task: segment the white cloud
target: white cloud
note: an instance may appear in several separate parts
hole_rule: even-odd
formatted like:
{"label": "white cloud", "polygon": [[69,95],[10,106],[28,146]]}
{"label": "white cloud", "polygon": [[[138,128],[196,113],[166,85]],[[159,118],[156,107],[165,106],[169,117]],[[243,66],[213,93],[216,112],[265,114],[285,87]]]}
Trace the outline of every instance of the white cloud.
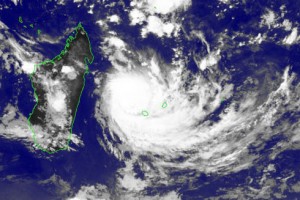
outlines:
{"label": "white cloud", "polygon": [[74,197],[69,198],[68,200],[111,200],[111,196],[106,186],[99,184],[95,185],[87,186],[82,186],[81,188]]}
{"label": "white cloud", "polygon": [[191,5],[191,1],[189,0],[157,0],[151,1],[153,0],[148,0],[149,5],[153,5],[156,13],[158,13],[165,14],[170,13],[178,9],[182,8],[186,8]]}
{"label": "white cloud", "polygon": [[[0,34],[0,39],[3,45],[0,45],[0,56],[4,62],[3,65],[6,70],[10,72],[12,68],[13,67],[16,74],[26,73],[29,74],[33,72],[34,66],[37,62],[38,63],[42,56],[38,53],[34,52],[29,48],[31,47],[29,46],[35,44],[32,41],[21,36],[20,36],[24,41],[29,43],[30,45],[25,45],[26,43],[22,45],[21,44],[17,42],[13,35],[9,34],[9,32],[4,32],[4,34]],[[8,27],[4,24],[0,22],[0,27],[7,29]]]}
{"label": "white cloud", "polygon": [[[111,194],[108,189],[107,186],[99,184],[95,184],[97,185],[90,185],[82,186],[78,192],[72,197],[71,197],[66,200],[113,200],[111,199],[120,200],[152,200],[181,200],[181,198],[176,192],[172,191],[167,193],[163,195],[148,196],[141,193],[137,191],[131,189],[126,186],[128,185],[125,186],[121,189],[119,185],[115,186],[114,190],[114,194]],[[126,190],[123,189],[126,188]],[[132,183],[127,183],[130,184]]]}
{"label": "white cloud", "polygon": [[131,21],[131,25],[142,24],[146,19],[146,17],[144,13],[137,9],[134,9],[130,11],[129,16]]}
{"label": "white cloud", "polygon": [[70,66],[66,66],[64,65],[61,70],[62,73],[69,73],[74,71],[74,68]]}
{"label": "white cloud", "polygon": [[[1,115],[0,118],[0,122],[1,120],[0,127],[0,135],[4,136],[5,138],[17,140],[20,139],[26,142],[26,143],[31,142],[32,142],[32,134],[28,126],[27,122],[27,118],[20,113],[13,105],[9,104],[5,107],[2,117]],[[18,115],[18,118],[15,117]]]}
{"label": "white cloud", "polygon": [[168,14],[177,10],[182,9],[186,9],[191,5],[191,1],[189,0],[149,0],[145,1],[147,2],[145,6],[147,11],[150,13]]}
{"label": "white cloud", "polygon": [[121,49],[125,48],[125,44],[124,41],[117,37],[113,36],[109,37],[104,39],[106,40],[103,41],[107,42],[110,47],[112,47],[112,46],[116,48]]}
{"label": "white cloud", "polygon": [[[222,88],[218,83],[214,83],[210,86],[203,80],[196,78],[192,81],[194,85],[187,93],[182,85],[184,81],[182,79],[184,73],[184,68],[175,69],[168,72],[169,75],[167,81],[162,75],[160,65],[154,58],[143,67],[132,67],[126,70],[124,69],[112,74],[107,74],[107,82],[102,94],[104,113],[110,117],[113,123],[110,124],[113,131],[119,134],[120,138],[125,140],[137,151],[147,151],[151,148],[151,151],[160,152],[168,151],[166,147],[180,149],[188,148],[198,142],[209,140],[215,134],[212,130],[211,135],[198,133],[204,137],[197,140],[193,139],[195,133],[209,130],[191,129],[187,127],[193,127],[193,123],[200,120],[210,112],[220,105],[220,97],[214,98],[214,100],[208,100],[214,96],[213,90],[217,90],[221,92]],[[196,100],[191,105],[188,101],[190,92]],[[149,117],[145,117],[141,114],[144,109],[149,113]],[[162,106],[165,101],[168,105],[166,109],[162,109]],[[206,105],[207,109],[202,109]],[[139,68],[138,72],[134,71]]]}
{"label": "white cloud", "polygon": [[56,112],[61,112],[65,111],[67,107],[66,98],[66,94],[63,92],[59,90],[52,93],[48,93],[47,96],[47,101],[49,102],[49,106],[53,108]]}
{"label": "white cloud", "polygon": [[[29,127],[27,117],[22,114],[17,108],[10,104],[8,104],[5,108],[2,116],[0,116],[0,136],[12,140],[17,140],[25,144],[28,148],[32,148],[36,146],[34,146],[33,134]],[[73,134],[71,139],[73,143],[77,145],[78,146],[82,146],[83,144],[82,140],[75,134]],[[68,150],[76,150],[71,148]],[[47,137],[45,137],[44,140],[47,140]]]}
{"label": "white cloud", "polygon": [[293,29],[289,36],[285,37],[283,41],[285,44],[289,45],[294,44],[297,40],[298,33],[298,29],[297,28],[293,28]]}
{"label": "white cloud", "polygon": [[142,190],[147,186],[145,182],[141,180],[134,177],[132,173],[125,174],[123,178],[119,180],[122,187],[126,188],[128,190],[133,190],[140,191]]}
{"label": "white cloud", "polygon": [[109,16],[108,18],[110,22],[119,24],[121,20],[119,16],[117,15],[111,15],[113,16]]}
{"label": "white cloud", "polygon": [[177,28],[178,30],[178,26],[176,23],[172,23],[170,22],[164,23],[161,19],[156,16],[149,16],[147,20],[147,24],[146,26],[142,28],[142,33],[141,33],[143,37],[147,37],[145,36],[149,33],[153,33],[158,36],[160,37],[164,36],[171,37],[171,35]]}
{"label": "white cloud", "polygon": [[130,25],[134,25],[141,24],[139,25],[145,24],[141,30],[142,37],[147,37],[147,33],[152,33],[160,37],[165,36],[169,37],[173,36],[177,36],[180,26],[177,22],[181,20],[173,16],[169,16],[159,17],[159,15],[164,15],[176,12],[177,11],[186,10],[191,4],[191,0],[150,0],[142,1],[132,0],[130,6],[131,4],[132,10],[128,13],[131,21]]}
{"label": "white cloud", "polygon": [[217,64],[220,58],[220,50],[217,50],[219,51],[209,53],[209,54],[200,61],[199,66],[199,67],[202,71],[206,69],[206,68],[214,65]]}
{"label": "white cloud", "polygon": [[89,14],[95,14],[93,13],[94,5],[95,4],[93,4],[89,6],[90,9],[88,11]]}
{"label": "white cloud", "polygon": [[34,72],[34,69],[36,64],[34,63],[29,62],[25,61],[23,61],[22,66],[23,71],[28,74],[30,74]]}
{"label": "white cloud", "polygon": [[286,31],[290,31],[292,28],[292,23],[287,19],[285,19],[282,24],[282,25],[285,29]]}
{"label": "white cloud", "polygon": [[192,35],[194,35],[200,39],[206,46],[208,54],[209,52],[210,54],[210,46],[205,37],[204,33],[199,31],[192,31],[192,33],[191,31]]}
{"label": "white cloud", "polygon": [[10,0],[17,6],[19,1],[20,0]]}
{"label": "white cloud", "polygon": [[267,25],[269,29],[273,26],[275,25],[277,18],[276,13],[275,15],[274,11],[267,9],[267,11],[262,17],[263,22],[262,23]]}
{"label": "white cloud", "polygon": [[[8,28],[1,20],[0,23],[0,29],[8,29]],[[0,33],[0,39],[4,39],[1,37],[3,37]]]}
{"label": "white cloud", "polygon": [[229,4],[230,2],[230,0],[218,0],[221,2],[225,4]]}
{"label": "white cloud", "polygon": [[[248,146],[254,143],[259,145],[281,130],[269,130],[270,125],[280,117],[278,112],[285,113],[285,109],[278,111],[283,100],[288,101],[295,101],[300,98],[288,91],[291,81],[285,83],[284,92],[281,90],[270,96],[270,102],[263,103],[259,108],[257,104],[257,93],[251,92],[244,94],[238,101],[230,100],[223,112],[218,115],[219,121],[207,120],[220,106],[223,98],[229,99],[232,95],[234,86],[227,81],[231,77],[224,71],[219,71],[217,67],[212,68],[214,73],[207,73],[207,77],[202,76],[202,72],[195,74],[190,73],[183,64],[169,66],[150,52],[135,52],[127,45],[122,43],[122,48],[131,53],[114,56],[115,62],[112,62],[113,68],[102,77],[98,93],[100,97],[95,107],[95,116],[100,124],[109,130],[109,137],[114,137],[115,133],[122,142],[119,146],[107,139],[101,145],[115,154],[118,159],[124,159],[127,166],[130,161],[122,156],[122,152],[127,151],[132,152],[131,160],[141,163],[144,169],[146,179],[139,183],[141,187],[154,185],[158,182],[171,184],[173,183],[168,176],[171,168],[182,169],[189,169],[204,172],[224,174],[244,169],[252,165],[257,156],[248,154]],[[220,50],[213,48],[206,57],[199,58],[197,64],[201,71],[215,64],[220,60]],[[140,190],[137,186],[138,181],[124,176],[125,183],[130,182],[127,189]],[[150,156],[149,169],[147,163],[137,159],[141,155]],[[170,160],[183,156],[185,161],[178,163]],[[264,141],[260,140],[262,130],[264,134]],[[163,102],[167,102],[167,108],[162,108]],[[288,78],[290,73],[285,73],[284,80]],[[148,112],[148,116],[141,114],[144,110]],[[204,36],[198,35],[201,40],[205,41]],[[262,36],[258,36],[255,40],[260,41]],[[194,153],[186,155],[186,151]],[[163,36],[163,30],[158,33]],[[150,155],[160,155],[154,158]],[[150,169],[154,165],[157,169]],[[154,184],[151,180],[158,180]]]}
{"label": "white cloud", "polygon": [[65,73],[67,78],[71,80],[74,80],[77,76],[78,75],[74,68],[71,66],[63,66],[61,70],[62,73]]}

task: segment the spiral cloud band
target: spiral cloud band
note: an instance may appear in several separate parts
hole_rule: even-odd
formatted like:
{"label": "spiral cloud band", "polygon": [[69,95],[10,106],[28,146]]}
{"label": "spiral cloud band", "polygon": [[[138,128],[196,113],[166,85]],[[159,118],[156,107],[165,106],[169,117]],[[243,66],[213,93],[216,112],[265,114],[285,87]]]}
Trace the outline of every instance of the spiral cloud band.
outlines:
{"label": "spiral cloud band", "polygon": [[[263,117],[261,112],[264,108],[263,104],[260,110],[255,110],[253,106],[255,102],[255,95],[245,96],[242,104],[237,104],[232,97],[234,84],[227,84],[226,80],[230,78],[228,75],[215,73],[208,76],[201,74],[193,75],[182,65],[168,66],[154,54],[149,60],[140,54],[138,61],[127,58],[120,51],[114,61],[119,59],[128,60],[126,65],[117,65],[105,75],[101,94],[100,111],[107,120],[102,120],[112,133],[118,137],[123,145],[130,147],[133,152],[140,155],[147,154],[160,155],[163,161],[161,164],[166,166],[175,159],[182,158],[184,162],[177,163],[178,168],[186,167],[206,171],[216,171],[236,163],[247,150],[247,145],[253,143],[256,139],[256,132],[253,128],[262,126],[257,118]],[[242,133],[248,131],[247,135]]]}
{"label": "spiral cloud band", "polygon": [[[183,58],[173,59],[171,63],[167,62],[151,49],[141,50],[132,49],[119,38],[112,37],[105,40],[102,49],[112,64],[112,68],[105,72],[97,75],[96,82],[98,86],[95,93],[99,95],[99,100],[96,104],[96,111],[95,116],[103,128],[103,138],[100,142],[101,146],[126,163],[126,168],[120,170],[123,178],[119,180],[122,186],[130,190],[140,191],[148,187],[154,187],[160,184],[172,185],[178,183],[184,183],[192,173],[200,174],[204,173],[227,174],[251,167],[259,158],[259,151],[272,137],[282,134],[290,139],[281,143],[282,147],[273,150],[270,156],[274,156],[284,149],[299,145],[299,140],[296,133],[299,129],[299,125],[287,126],[275,126],[283,120],[283,113],[298,110],[297,104],[291,102],[299,102],[298,97],[299,86],[294,84],[295,77],[291,66],[286,66],[284,70],[274,68],[274,73],[266,71],[264,80],[249,76],[240,83],[235,84],[233,71],[229,67],[225,70],[221,70],[217,64],[218,58],[212,57],[214,64],[199,62],[198,57],[194,57],[195,63],[199,64],[199,73],[189,72]],[[134,166],[138,166],[145,176],[142,180],[134,178],[130,172],[134,172]],[[187,174],[173,179],[171,173]],[[217,56],[219,51],[213,51],[212,56]],[[204,63],[208,68],[203,68]]]}

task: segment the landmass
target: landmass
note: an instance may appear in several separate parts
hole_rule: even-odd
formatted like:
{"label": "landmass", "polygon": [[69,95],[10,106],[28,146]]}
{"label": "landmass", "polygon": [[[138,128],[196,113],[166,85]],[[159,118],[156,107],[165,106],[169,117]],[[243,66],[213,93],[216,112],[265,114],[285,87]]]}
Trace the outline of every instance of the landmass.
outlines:
{"label": "landmass", "polygon": [[87,32],[84,29],[80,22],[72,34],[66,41],[66,45],[59,55],[51,60],[47,60],[35,66],[35,69],[30,78],[34,92],[34,96],[36,100],[36,104],[28,119],[29,126],[33,133],[33,137],[36,147],[46,152],[51,153],[67,149],[71,139],[73,125],[83,89],[85,85],[85,76],[88,72],[88,64],[92,63],[94,58]]}

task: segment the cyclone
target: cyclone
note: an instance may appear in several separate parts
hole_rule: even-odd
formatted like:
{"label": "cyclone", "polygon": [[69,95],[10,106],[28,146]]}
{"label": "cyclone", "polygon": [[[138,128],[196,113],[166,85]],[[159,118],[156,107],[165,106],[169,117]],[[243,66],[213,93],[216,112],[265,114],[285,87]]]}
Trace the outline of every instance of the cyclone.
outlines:
{"label": "cyclone", "polygon": [[[116,72],[116,74],[109,75],[103,96],[109,116],[111,117],[113,130],[120,135],[121,138],[137,148],[137,150],[169,153],[173,150],[180,151],[188,150],[192,146],[206,141],[212,136],[203,134],[198,123],[204,120],[206,116],[214,110],[220,105],[221,97],[221,86],[215,82],[206,82],[199,77],[193,77],[189,88],[184,88],[185,81],[181,78],[185,73],[182,68],[170,69],[169,74],[166,79],[162,76],[160,67],[153,61],[146,66],[142,67],[138,70],[133,69],[126,72]],[[148,116],[143,116],[142,111],[150,113]],[[226,96],[230,91],[230,86],[226,86],[227,90]],[[163,108],[163,103],[168,104],[168,107]]]}
{"label": "cyclone", "polygon": [[[129,56],[121,51],[113,59],[114,66],[102,76],[100,98],[97,109],[103,126],[107,128],[107,146],[121,159],[125,158],[121,153],[127,151],[132,152],[132,157],[145,155],[151,157],[151,162],[155,163],[156,168],[161,168],[164,173],[170,172],[170,166],[174,171],[183,169],[194,170],[200,172],[225,174],[250,167],[257,156],[249,154],[249,146],[260,146],[273,135],[274,131],[270,126],[280,117],[279,110],[295,96],[289,93],[294,76],[290,71],[291,67],[286,66],[285,71],[279,71],[268,92],[263,85],[268,83],[249,78],[238,87],[231,82],[233,78],[229,73],[225,73],[216,66],[211,68],[208,72],[191,73],[182,62],[168,64],[151,50],[152,55],[135,52],[136,56]],[[260,96],[262,86],[267,95]],[[120,59],[125,62],[118,64]],[[249,86],[253,87],[245,91]],[[114,142],[110,141],[111,136]]]}

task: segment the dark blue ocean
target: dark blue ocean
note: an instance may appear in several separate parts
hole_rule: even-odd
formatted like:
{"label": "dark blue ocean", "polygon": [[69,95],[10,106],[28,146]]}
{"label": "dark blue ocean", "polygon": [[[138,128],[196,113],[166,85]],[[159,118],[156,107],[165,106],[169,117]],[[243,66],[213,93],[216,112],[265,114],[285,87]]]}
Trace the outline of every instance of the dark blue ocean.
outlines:
{"label": "dark blue ocean", "polygon": [[[51,155],[33,148],[28,149],[22,142],[10,140],[0,137],[0,199],[7,200],[14,199],[31,200],[64,199],[68,194],[62,197],[56,191],[61,189],[59,184],[40,184],[40,181],[48,179],[55,174],[68,183],[74,192],[78,191],[82,185],[93,185],[99,183],[112,187],[115,185],[116,171],[124,165],[111,155],[105,152],[98,142],[97,137],[102,138],[102,129],[94,117],[96,97],[93,93],[95,87],[92,72],[86,76],[86,84],[81,99],[73,129],[73,133],[78,133],[85,146],[77,146],[71,143],[70,147],[77,151],[61,151]],[[38,38],[37,30],[41,29],[41,34],[46,33],[55,38],[60,37],[65,38],[55,44],[39,43],[33,47],[46,58],[50,59],[57,55],[63,47],[67,35],[63,35],[66,30],[74,28],[78,23],[82,23],[89,36],[95,60],[89,67],[91,72],[98,71],[105,71],[110,67],[110,63],[101,55],[100,47],[101,29],[97,26],[96,21],[110,11],[100,5],[95,4],[93,15],[89,14],[84,6],[79,7],[70,1],[63,6],[57,4],[53,1],[26,0],[16,6],[12,1],[4,0],[0,4],[10,8],[0,10],[0,20],[10,28],[10,33],[22,43],[21,39],[17,34],[28,34]],[[282,140],[288,139],[279,135],[266,142],[264,147],[249,147],[250,154],[260,154],[255,166],[236,173],[220,176],[203,173],[198,177],[191,190],[188,183],[178,186],[150,189],[149,194],[158,194],[162,191],[176,189],[182,194],[182,199],[191,200],[202,199],[223,194],[217,189],[222,188],[233,189],[241,185],[247,185],[259,189],[259,178],[263,173],[262,168],[270,164],[275,164],[277,170],[268,176],[275,177],[293,172],[294,176],[287,181],[288,186],[300,181],[300,150],[291,150],[283,152],[274,159],[270,160],[271,149]],[[217,2],[211,1],[198,1],[194,0],[189,20],[198,17],[204,18],[212,23],[210,27],[203,27],[208,31],[213,30],[217,32],[226,27],[230,30],[242,29],[246,34],[255,31],[254,27],[242,26],[261,15],[263,11],[263,6],[272,7],[276,10],[280,5],[282,1],[256,1],[252,0],[246,1],[250,11],[247,13],[238,9],[231,11],[231,15],[236,17],[234,21],[226,17],[221,21],[217,21],[212,14]],[[242,84],[242,78],[253,72],[244,65],[248,59],[256,59],[257,64],[265,59],[271,60],[281,67],[281,72],[287,64],[297,66],[293,68],[295,73],[300,73],[300,49],[298,45],[289,50],[277,47],[272,44],[264,44],[264,54],[257,53],[254,57],[245,46],[244,53],[235,58],[229,59],[226,52],[222,55],[220,67],[225,68],[236,63],[243,63],[231,82],[238,86]],[[14,71],[8,72],[1,67],[0,113],[4,113],[4,109],[8,103],[17,107],[24,116],[28,116],[35,104],[30,81],[27,75],[16,75]],[[116,6],[114,12],[122,16],[123,23],[113,29],[126,37],[138,48],[145,46],[151,47],[156,51],[169,63],[172,58],[171,48],[175,45],[171,39],[165,39],[163,43],[153,35],[141,40],[138,27],[128,27],[129,19],[120,6]],[[294,11],[294,15],[290,17],[297,23],[300,19],[299,10],[300,2],[290,1],[284,1],[288,9]],[[203,44],[193,44],[188,41],[182,41],[187,43],[182,51],[188,53],[188,48],[204,48]],[[285,191],[286,199],[299,199],[299,193]],[[187,63],[188,69],[194,73],[200,71],[192,60]],[[291,116],[287,113],[284,120],[294,120]],[[218,121],[218,113],[215,113],[216,117],[211,119]],[[22,24],[18,22],[20,15],[23,20]],[[33,24],[35,28],[30,28],[28,24]],[[129,5],[129,1],[124,1],[125,5]],[[212,42],[208,34],[208,43]],[[283,60],[278,57],[285,55]],[[217,112],[221,112],[222,108]]]}

